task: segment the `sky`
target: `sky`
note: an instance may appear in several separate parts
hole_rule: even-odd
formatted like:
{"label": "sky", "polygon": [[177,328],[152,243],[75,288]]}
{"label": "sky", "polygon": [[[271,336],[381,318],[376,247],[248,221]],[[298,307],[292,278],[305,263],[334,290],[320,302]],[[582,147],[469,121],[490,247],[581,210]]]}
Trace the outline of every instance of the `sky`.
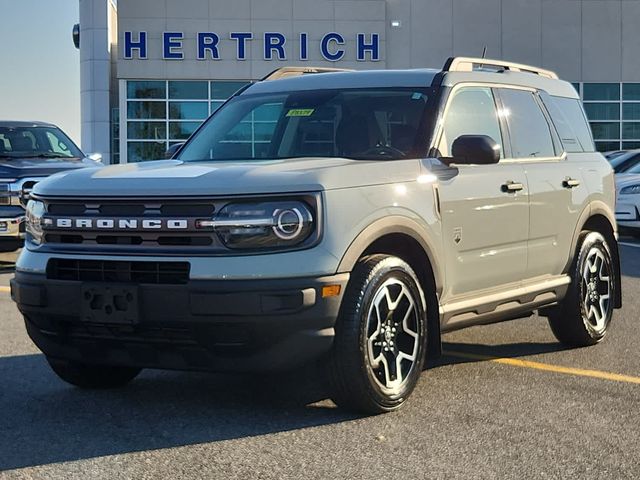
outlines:
{"label": "sky", "polygon": [[79,0],[0,0],[0,120],[40,120],[57,124],[80,146],[80,77],[79,54],[72,41],[72,28],[79,20]]}

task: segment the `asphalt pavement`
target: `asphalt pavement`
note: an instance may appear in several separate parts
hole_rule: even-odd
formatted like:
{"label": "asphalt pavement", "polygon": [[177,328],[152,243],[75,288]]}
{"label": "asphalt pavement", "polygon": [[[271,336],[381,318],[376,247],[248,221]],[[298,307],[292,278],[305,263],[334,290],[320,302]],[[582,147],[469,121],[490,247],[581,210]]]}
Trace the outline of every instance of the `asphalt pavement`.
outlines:
{"label": "asphalt pavement", "polygon": [[365,417],[342,412],[329,401],[321,381],[312,369],[283,376],[245,376],[147,371],[125,388],[108,391],[81,391],[64,384],[51,373],[44,359],[28,339],[18,313],[6,290],[11,273],[0,263],[0,478],[176,478],[271,479],[490,478],[640,478],[640,358],[637,350],[640,274],[640,245],[622,245],[624,309],[616,312],[611,332],[600,346],[568,350],[556,342],[543,318],[534,317],[446,334],[444,348],[449,354],[423,373],[418,387],[404,409],[392,414]]}

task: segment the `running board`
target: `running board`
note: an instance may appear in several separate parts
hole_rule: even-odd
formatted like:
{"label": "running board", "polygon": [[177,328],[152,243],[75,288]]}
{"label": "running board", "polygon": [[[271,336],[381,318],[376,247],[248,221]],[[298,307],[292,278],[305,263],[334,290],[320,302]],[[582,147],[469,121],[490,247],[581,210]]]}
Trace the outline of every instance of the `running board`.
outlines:
{"label": "running board", "polygon": [[498,322],[515,318],[532,312],[541,307],[555,304],[564,298],[571,282],[569,275],[564,275],[554,278],[508,290],[472,298],[468,298],[451,302],[440,307],[441,329],[444,332],[458,329],[474,325]]}

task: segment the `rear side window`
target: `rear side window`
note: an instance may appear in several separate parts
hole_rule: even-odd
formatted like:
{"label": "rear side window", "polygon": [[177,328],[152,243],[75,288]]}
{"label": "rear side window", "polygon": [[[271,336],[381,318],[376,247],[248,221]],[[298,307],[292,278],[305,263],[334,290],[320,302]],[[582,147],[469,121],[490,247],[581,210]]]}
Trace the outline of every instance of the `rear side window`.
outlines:
{"label": "rear side window", "polygon": [[565,151],[570,152],[593,152],[595,149],[590,129],[579,100],[565,97],[550,96],[545,93],[541,93],[542,99],[550,114],[560,136]]}
{"label": "rear side window", "polygon": [[500,94],[503,104],[505,116],[507,120],[511,141],[512,153],[513,158],[537,158],[554,157],[556,154],[549,124],[532,92],[523,90],[501,89]]}

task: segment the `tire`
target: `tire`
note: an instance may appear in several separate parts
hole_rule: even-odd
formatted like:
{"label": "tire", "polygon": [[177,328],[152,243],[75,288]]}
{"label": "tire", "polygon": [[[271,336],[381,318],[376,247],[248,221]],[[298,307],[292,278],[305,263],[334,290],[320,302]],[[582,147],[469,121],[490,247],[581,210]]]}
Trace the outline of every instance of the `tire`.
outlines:
{"label": "tire", "polygon": [[89,389],[103,389],[119,387],[125,385],[136,377],[140,372],[141,368],[113,366],[93,365],[47,357],[47,361],[54,372],[64,381],[78,387]]}
{"label": "tire", "polygon": [[377,254],[361,259],[354,269],[345,292],[335,330],[335,338],[328,364],[332,400],[340,407],[357,412],[375,414],[392,411],[402,406],[414,389],[424,365],[427,341],[427,322],[425,297],[415,273],[407,263],[396,257]]}
{"label": "tire", "polygon": [[611,251],[606,239],[598,232],[582,232],[578,244],[578,252],[572,268],[572,282],[565,298],[559,307],[550,313],[548,318],[550,326],[556,338],[563,344],[577,347],[594,345],[603,340],[609,328],[613,312],[616,292],[616,271],[613,265]]}

